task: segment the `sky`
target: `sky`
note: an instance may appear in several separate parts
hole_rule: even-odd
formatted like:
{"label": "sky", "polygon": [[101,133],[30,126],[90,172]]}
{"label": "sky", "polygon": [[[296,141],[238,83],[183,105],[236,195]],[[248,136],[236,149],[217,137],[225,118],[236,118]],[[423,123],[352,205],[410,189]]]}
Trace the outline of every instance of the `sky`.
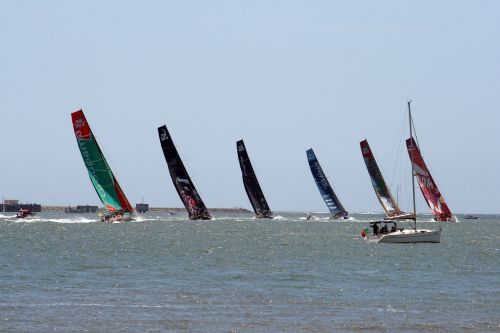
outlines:
{"label": "sky", "polygon": [[[100,204],[89,179],[74,137],[70,113],[82,109],[121,186],[133,204],[144,201],[153,206],[182,207],[171,181],[158,139],[157,128],[166,123],[195,185],[208,207],[250,207],[241,179],[235,141],[243,139],[270,206],[274,211],[327,211],[309,171],[305,151],[312,147],[344,206],[351,212],[381,212],[360,153],[359,141],[367,138],[387,181],[403,207],[409,210],[410,164],[403,143],[407,136],[406,100],[410,99],[421,151],[450,209],[455,213],[500,213],[500,156],[497,145],[500,139],[500,1],[133,1],[4,1],[0,2],[0,194],[3,198],[54,205]],[[418,211],[429,212],[418,191]]]}

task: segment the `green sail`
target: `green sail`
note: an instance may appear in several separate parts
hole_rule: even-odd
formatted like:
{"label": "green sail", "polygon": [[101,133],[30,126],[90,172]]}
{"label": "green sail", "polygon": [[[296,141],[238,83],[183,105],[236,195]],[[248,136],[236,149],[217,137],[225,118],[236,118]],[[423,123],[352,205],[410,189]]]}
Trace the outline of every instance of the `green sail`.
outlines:
{"label": "green sail", "polygon": [[75,134],[80,151],[92,183],[100,199],[108,211],[122,210],[128,212],[134,211],[121,189],[106,160],[90,128],[82,111],[72,112],[72,117]]}

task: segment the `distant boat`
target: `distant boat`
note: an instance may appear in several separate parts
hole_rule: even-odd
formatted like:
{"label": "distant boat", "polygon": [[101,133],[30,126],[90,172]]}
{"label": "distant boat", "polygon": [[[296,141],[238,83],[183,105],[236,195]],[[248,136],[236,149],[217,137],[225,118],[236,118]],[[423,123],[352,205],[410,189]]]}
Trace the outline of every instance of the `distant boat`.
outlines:
{"label": "distant boat", "polygon": [[28,209],[23,208],[22,207],[16,215],[16,218],[20,218],[23,219],[33,217],[37,214]]}
{"label": "distant boat", "polygon": [[412,167],[412,188],[414,223],[413,229],[406,230],[403,228],[399,228],[396,221],[379,221],[371,222],[369,227],[363,229],[361,234],[368,243],[422,243],[426,242],[431,243],[440,243],[442,229],[440,227],[438,230],[420,229],[417,228],[415,192],[415,177],[417,176],[417,172],[415,169],[415,153],[410,153],[415,151],[413,136],[413,122],[411,114],[410,101],[408,101],[408,110],[410,134],[410,144],[409,148],[410,154],[410,159]]}
{"label": "distant boat", "polygon": [[105,206],[108,213],[100,219],[105,222],[125,221],[131,220],[134,210],[128,200],[111,170],[94,136],[82,110],[80,110],[72,113],[72,121],[77,142],[91,181],[100,199]]}
{"label": "distant boat", "polygon": [[474,220],[479,218],[479,216],[468,215],[463,218],[466,219]]}
{"label": "distant boat", "polygon": [[407,149],[413,164],[413,168],[421,190],[426,202],[431,210],[435,221],[451,221],[456,222],[456,217],[452,214],[439,190],[424,161],[418,146],[418,145],[412,136],[406,140]]}
{"label": "distant boat", "polygon": [[308,149],[306,153],[309,165],[315,182],[323,199],[329,210],[332,218],[339,219],[347,219],[348,213],[344,208],[340,202],[323,171],[317,159],[313,149]]}
{"label": "distant boat", "polygon": [[322,219],[309,213],[307,213],[305,219],[306,220],[319,220]]}
{"label": "distant boat", "polygon": [[188,212],[188,218],[191,220],[210,220],[212,217],[202,200],[190,178],[179,155],[166,126],[165,125],[158,128],[158,132],[162,149],[173,183],[180,198]]}
{"label": "distant boat", "polygon": [[360,142],[361,151],[371,180],[371,182],[378,200],[382,207],[388,220],[397,220],[414,219],[415,215],[411,213],[406,213],[402,212],[392,195],[389,188],[386,184],[383,176],[380,170],[373,154],[367,140],[366,139]]}
{"label": "distant boat", "polygon": [[244,187],[257,218],[273,218],[272,213],[266,200],[255,173],[250,160],[245,146],[243,140],[239,140],[236,144],[239,163],[241,168]]}

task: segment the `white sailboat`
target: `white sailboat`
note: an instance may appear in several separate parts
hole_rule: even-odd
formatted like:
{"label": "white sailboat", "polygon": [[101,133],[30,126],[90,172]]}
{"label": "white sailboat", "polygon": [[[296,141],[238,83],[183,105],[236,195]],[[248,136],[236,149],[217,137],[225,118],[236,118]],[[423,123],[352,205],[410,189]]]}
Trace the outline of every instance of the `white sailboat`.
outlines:
{"label": "white sailboat", "polygon": [[[410,149],[410,156],[412,168],[412,173],[413,217],[414,224],[412,229],[405,230],[404,228],[398,228],[397,222],[384,220],[384,221],[370,222],[370,228],[363,229],[362,235],[367,243],[440,243],[442,229],[441,226],[438,230],[420,229],[417,228],[417,222],[415,194],[415,173],[413,159],[413,149]],[[410,101],[408,101],[408,110],[409,118],[410,136],[412,144],[416,141],[413,140],[413,122],[411,114]]]}

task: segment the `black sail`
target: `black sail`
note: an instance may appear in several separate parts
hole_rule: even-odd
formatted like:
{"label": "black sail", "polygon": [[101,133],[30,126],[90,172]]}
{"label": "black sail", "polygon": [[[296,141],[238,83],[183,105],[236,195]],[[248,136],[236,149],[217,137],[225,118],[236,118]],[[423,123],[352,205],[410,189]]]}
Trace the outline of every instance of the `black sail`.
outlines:
{"label": "black sail", "polygon": [[207,220],[212,218],[208,210],[202,200],[190,178],[176,149],[171,137],[165,125],[158,128],[159,137],[166,162],[174,185],[189,215],[189,219],[194,220]]}
{"label": "black sail", "polygon": [[243,181],[246,192],[257,217],[260,218],[272,218],[272,213],[268,205],[258,181],[250,160],[246,149],[243,140],[239,140],[237,143],[237,152],[242,174]]}

